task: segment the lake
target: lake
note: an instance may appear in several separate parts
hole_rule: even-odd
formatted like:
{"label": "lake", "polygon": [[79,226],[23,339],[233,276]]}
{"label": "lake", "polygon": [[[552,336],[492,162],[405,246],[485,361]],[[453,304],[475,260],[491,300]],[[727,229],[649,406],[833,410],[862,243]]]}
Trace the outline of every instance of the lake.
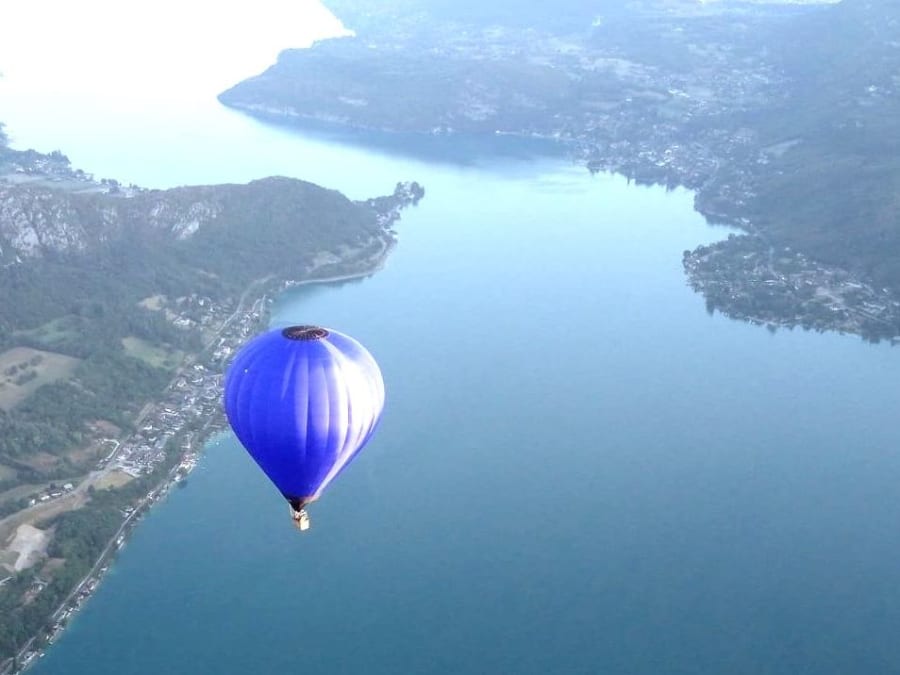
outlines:
{"label": "lake", "polygon": [[311,510],[312,530],[301,537],[292,527],[283,500],[231,437],[215,440],[184,490],[176,490],[141,523],[100,588],[34,670],[36,674],[306,672],[343,673],[799,673],[891,672],[900,668],[900,499],[899,352],[846,336],[768,331],[707,314],[703,299],[686,287],[681,251],[726,236],[693,211],[691,193],[635,186],[617,175],[591,175],[540,143],[430,141],[424,151],[408,139],[394,147],[364,135],[314,134],[267,126],[218,107],[213,100],[118,101],[110,93],[60,91],[27,96],[0,85],[0,108],[16,147],[62,148],[77,167],[149,187],[248,180],[271,174],[297,176],[362,198],[390,192],[397,180],[417,180],[427,188],[423,202],[403,214],[398,244],[384,269],[366,280],[288,291],[273,305],[273,324],[316,323],[348,332],[366,345],[382,366],[388,395],[384,421],[370,445]]}

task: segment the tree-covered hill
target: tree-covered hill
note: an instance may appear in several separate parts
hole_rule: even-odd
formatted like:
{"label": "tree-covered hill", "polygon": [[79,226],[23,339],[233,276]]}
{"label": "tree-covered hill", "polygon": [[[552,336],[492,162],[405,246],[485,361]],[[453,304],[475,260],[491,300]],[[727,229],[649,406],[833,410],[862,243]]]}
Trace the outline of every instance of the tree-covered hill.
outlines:
{"label": "tree-covered hill", "polygon": [[238,291],[254,279],[268,275],[302,278],[320,252],[339,252],[344,247],[360,247],[386,236],[377,211],[365,203],[351,201],[339,193],[294,179],[270,178],[243,185],[192,187],[139,192],[131,197],[105,193],[77,193],[44,187],[0,186],[0,234],[6,235],[0,244],[9,262],[0,270],[0,283],[5,291],[5,301],[0,309],[0,341],[12,332],[34,328],[62,315],[87,311],[110,316],[157,292],[176,296],[199,292],[216,295]]}

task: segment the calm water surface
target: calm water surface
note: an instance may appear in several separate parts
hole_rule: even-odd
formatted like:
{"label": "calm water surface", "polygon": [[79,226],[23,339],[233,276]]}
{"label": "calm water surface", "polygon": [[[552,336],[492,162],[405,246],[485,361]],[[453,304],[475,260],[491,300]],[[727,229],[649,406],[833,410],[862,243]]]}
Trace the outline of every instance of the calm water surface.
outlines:
{"label": "calm water surface", "polygon": [[429,149],[428,158],[368,149],[351,139],[307,136],[258,124],[208,103],[175,109],[138,106],[127,113],[93,99],[68,99],[65,121],[40,120],[45,104],[5,94],[0,100],[17,145],[64,149],[79,167],[148,186],[247,180],[274,173],[303,177],[361,198],[388,192],[398,179],[419,179],[427,198],[402,217],[400,243],[383,271],[361,282],[296,290],[277,299],[272,323],[312,322],[344,329],[366,344],[382,364],[389,398],[383,424],[370,446],[312,510],[313,528],[305,537],[294,533],[281,498],[231,438],[213,444],[188,484],[145,518],[99,590],[33,672],[41,675],[120,673],[799,673],[895,672],[900,670],[900,442],[899,352],[847,337],[764,330],[706,315],[703,300],[685,287],[680,251],[724,236],[694,213],[689,192],[635,187],[619,177],[591,175],[532,146],[513,143],[499,157],[464,160],[453,144]]}

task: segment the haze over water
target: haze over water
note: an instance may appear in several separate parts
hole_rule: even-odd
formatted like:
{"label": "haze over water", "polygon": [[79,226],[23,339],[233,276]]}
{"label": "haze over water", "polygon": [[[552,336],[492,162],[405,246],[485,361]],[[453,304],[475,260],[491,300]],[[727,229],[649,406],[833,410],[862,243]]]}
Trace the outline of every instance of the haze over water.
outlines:
{"label": "haze over water", "polygon": [[162,83],[124,112],[106,90],[49,87],[37,96],[15,87],[12,72],[0,88],[0,110],[18,147],[62,148],[79,168],[151,187],[246,180],[273,174],[298,176],[361,198],[389,192],[397,180],[418,179],[428,194],[399,224],[400,242],[384,269],[365,281],[291,291],[274,305],[273,325],[307,321],[346,330],[367,345],[383,367],[388,399],[384,421],[371,445],[312,510],[313,530],[298,537],[281,498],[231,438],[213,444],[188,484],[145,518],[98,591],[34,671],[38,674],[283,672],[450,673],[814,673],[891,672],[900,664],[900,568],[898,351],[847,337],[766,330],[707,315],[702,298],[685,286],[680,251],[726,235],[693,213],[691,193],[630,185],[621,177],[590,174],[536,145],[514,141],[461,163],[457,141],[432,146],[429,159],[365,148],[362,137],[317,136],[267,127]]}

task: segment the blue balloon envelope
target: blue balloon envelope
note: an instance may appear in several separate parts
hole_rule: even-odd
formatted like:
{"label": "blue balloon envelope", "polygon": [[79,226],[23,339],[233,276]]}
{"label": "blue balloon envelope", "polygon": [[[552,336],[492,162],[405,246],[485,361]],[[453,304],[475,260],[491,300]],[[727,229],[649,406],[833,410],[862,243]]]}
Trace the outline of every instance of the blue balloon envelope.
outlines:
{"label": "blue balloon envelope", "polygon": [[253,339],[238,352],[225,377],[224,402],[227,418],[237,437],[260,467],[290,503],[296,514],[300,513],[305,505],[315,500],[359,452],[373,434],[384,406],[384,386],[380,369],[371,354],[353,338],[333,330],[312,326],[294,326],[267,332]]}

